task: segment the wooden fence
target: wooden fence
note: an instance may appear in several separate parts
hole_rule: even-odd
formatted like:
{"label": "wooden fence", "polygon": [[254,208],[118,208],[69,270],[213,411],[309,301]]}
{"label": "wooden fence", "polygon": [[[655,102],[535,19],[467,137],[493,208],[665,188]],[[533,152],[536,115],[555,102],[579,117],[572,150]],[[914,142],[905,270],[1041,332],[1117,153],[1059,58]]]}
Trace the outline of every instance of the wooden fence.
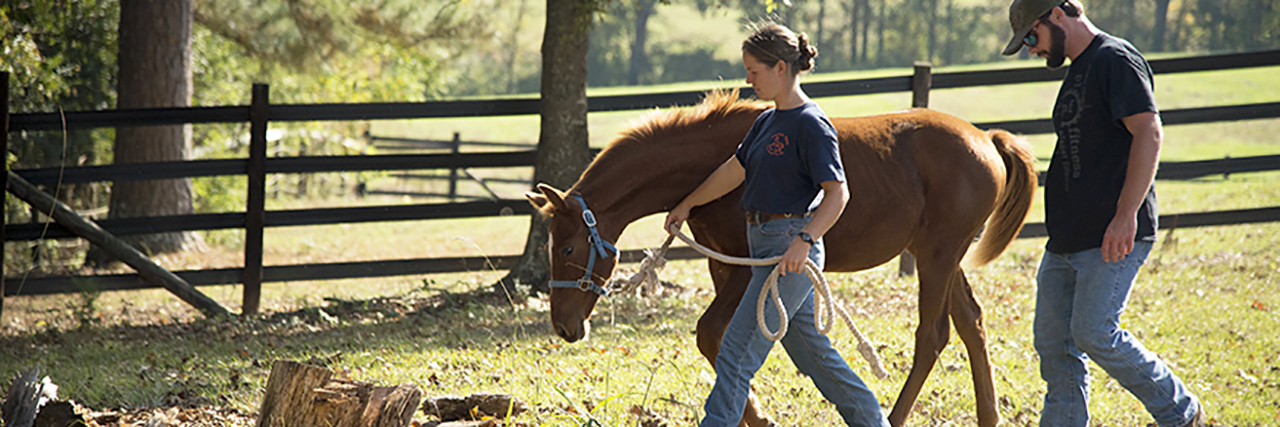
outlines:
{"label": "wooden fence", "polygon": [[[254,84],[249,106],[231,106],[8,114],[7,74],[0,73],[5,105],[0,111],[4,148],[12,131],[50,131],[79,128],[250,122],[250,156],[246,159],[211,160],[18,170],[17,175],[38,185],[243,175],[248,177],[248,194],[245,212],[99,220],[100,227],[116,235],[224,229],[245,229],[245,267],[174,272],[194,286],[244,283],[243,312],[257,312],[262,282],[272,282],[394,276],[511,267],[518,256],[434,258],[272,266],[262,266],[262,236],[265,227],[477,217],[533,213],[526,200],[495,200],[454,203],[268,211],[264,210],[266,174],[534,166],[536,151],[530,150],[504,152],[358,156],[267,157],[266,132],[269,122],[345,121],[538,114],[537,98],[518,99],[349,104],[269,104],[267,84]],[[928,90],[1062,80],[1065,70],[1030,68],[931,74],[928,66],[917,66],[914,75],[803,84],[805,92],[814,98],[913,91],[913,105],[927,106]],[[4,296],[78,292],[86,283],[105,291],[156,287],[132,274],[27,278],[20,287],[0,285]],[[1157,74],[1190,72],[1280,65],[1280,50],[1157,60],[1150,63]],[[1161,111],[1165,125],[1273,118],[1280,117],[1280,102]],[[1157,179],[1180,178],[1280,169],[1280,156],[1163,164]],[[696,104],[704,92],[688,91],[589,98],[589,112],[632,110]],[[1160,216],[1161,227],[1189,227],[1241,223],[1280,221],[1280,207]],[[6,224],[0,237],[5,241],[75,237],[58,224]],[[1053,132],[1049,119],[977,123],[978,128],[1003,128],[1016,133],[1036,134]],[[1044,236],[1043,224],[1027,224],[1019,237]],[[675,247],[667,256],[673,259],[698,257],[691,249]],[[644,254],[637,250],[622,252],[621,262],[637,262]],[[755,95],[746,87],[743,96]]]}
{"label": "wooden fence", "polygon": [[[462,167],[447,168],[447,176],[403,172],[391,174],[391,178],[419,181],[447,181],[447,193],[433,193],[406,191],[369,189],[363,181],[359,186],[359,195],[382,195],[447,198],[451,203],[459,199],[472,200],[498,200],[502,198],[489,187],[488,183],[522,184],[531,189],[532,185],[529,179],[492,178],[482,178],[473,174],[470,168]],[[458,154],[462,146],[499,147],[530,150],[535,144],[523,143],[475,141],[462,141],[460,133],[455,132],[451,140],[438,140],[398,137],[375,136],[366,131],[364,137],[368,146],[381,150],[420,152],[432,150],[448,150],[450,154]],[[462,195],[458,193],[458,182],[463,179],[458,172],[466,175],[465,179],[476,183],[487,193],[482,196]],[[593,155],[599,152],[593,149]]]}

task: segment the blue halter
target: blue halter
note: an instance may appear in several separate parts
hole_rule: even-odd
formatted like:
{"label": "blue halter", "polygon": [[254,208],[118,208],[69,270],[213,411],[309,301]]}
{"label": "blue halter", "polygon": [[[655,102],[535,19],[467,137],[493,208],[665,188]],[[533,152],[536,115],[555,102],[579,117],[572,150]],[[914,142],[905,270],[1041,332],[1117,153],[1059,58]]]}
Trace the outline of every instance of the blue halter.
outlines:
{"label": "blue halter", "polygon": [[552,288],[574,288],[584,291],[594,292],[602,297],[609,294],[608,290],[594,283],[591,276],[597,256],[602,259],[607,259],[619,253],[616,247],[603,239],[598,234],[596,218],[581,196],[575,195],[583,210],[582,217],[589,231],[588,243],[590,247],[589,258],[584,275],[580,280],[551,280],[548,285]]}

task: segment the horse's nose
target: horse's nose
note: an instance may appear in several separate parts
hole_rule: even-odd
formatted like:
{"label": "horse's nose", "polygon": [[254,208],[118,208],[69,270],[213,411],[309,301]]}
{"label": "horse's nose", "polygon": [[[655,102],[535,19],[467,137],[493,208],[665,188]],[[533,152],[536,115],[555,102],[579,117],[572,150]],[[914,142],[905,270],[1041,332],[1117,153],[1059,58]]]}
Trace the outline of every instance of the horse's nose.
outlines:
{"label": "horse's nose", "polygon": [[555,324],[555,333],[568,342],[572,343],[580,340],[584,337],[585,328],[579,327],[572,327],[561,324]]}

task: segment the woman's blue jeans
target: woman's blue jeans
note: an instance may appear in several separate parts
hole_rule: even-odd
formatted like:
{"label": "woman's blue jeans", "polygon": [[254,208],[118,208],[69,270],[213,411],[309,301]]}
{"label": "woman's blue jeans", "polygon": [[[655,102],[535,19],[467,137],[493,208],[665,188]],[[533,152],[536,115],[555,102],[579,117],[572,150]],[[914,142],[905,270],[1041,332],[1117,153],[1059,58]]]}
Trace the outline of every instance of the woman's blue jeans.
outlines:
{"label": "woman's blue jeans", "polygon": [[[834,403],[845,422],[851,426],[889,426],[875,396],[850,368],[825,335],[818,332],[814,323],[814,285],[803,273],[790,273],[779,277],[778,288],[790,320],[788,332],[780,341],[800,372],[810,377],[826,399]],[[706,416],[700,426],[737,426],[741,420],[750,389],[750,381],[763,364],[774,344],[762,334],[757,325],[757,301],[763,285],[774,266],[752,267],[752,279],[725,332],[715,361],[716,381],[705,405]],[[748,237],[753,258],[763,258],[782,255],[808,222],[808,218],[789,218],[748,225]],[[825,263],[823,243],[820,239],[807,255],[820,267]],[[767,323],[772,330],[777,330],[779,315],[774,303],[768,303],[765,311]],[[831,323],[836,319],[823,319]]]}
{"label": "woman's blue jeans", "polygon": [[1157,355],[1147,349],[1118,324],[1138,271],[1152,248],[1152,241],[1138,241],[1129,255],[1117,262],[1105,262],[1098,248],[1067,254],[1059,254],[1046,251],[1039,270],[1034,326],[1035,347],[1040,357],[1041,376],[1048,385],[1040,421],[1041,426],[1088,426],[1089,376],[1085,361],[1092,360],[1144,404],[1159,426],[1183,426],[1195,415],[1199,404],[1183,383]]}

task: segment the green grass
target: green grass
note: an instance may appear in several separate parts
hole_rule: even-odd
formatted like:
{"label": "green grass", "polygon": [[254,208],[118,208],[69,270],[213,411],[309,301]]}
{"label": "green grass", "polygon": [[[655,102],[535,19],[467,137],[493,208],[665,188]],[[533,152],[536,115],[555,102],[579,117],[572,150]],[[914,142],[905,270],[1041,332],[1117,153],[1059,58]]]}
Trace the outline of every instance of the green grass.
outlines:
{"label": "green grass", "polygon": [[[631,406],[648,408],[677,425],[693,424],[714,375],[694,347],[694,323],[711,298],[702,261],[678,261],[663,271],[664,278],[694,289],[687,294],[657,299],[619,297],[603,300],[596,311],[590,340],[568,345],[551,335],[544,301],[532,300],[526,306],[470,301],[456,292],[487,286],[486,278],[423,281],[389,298],[348,304],[313,302],[303,309],[254,320],[219,322],[204,320],[159,321],[147,326],[93,326],[75,329],[48,328],[0,337],[0,371],[11,372],[37,364],[61,386],[60,394],[95,408],[156,406],[184,402],[223,405],[254,412],[260,403],[271,359],[333,359],[333,368],[349,370],[352,378],[385,384],[412,383],[423,387],[427,397],[478,392],[511,393],[534,409],[514,419],[526,425],[580,425],[586,410],[608,426],[636,425]],[[1280,223],[1180,230],[1164,234],[1136,285],[1124,322],[1127,328],[1163,357],[1204,401],[1216,422],[1236,426],[1275,425],[1280,397],[1280,298]],[[967,272],[985,308],[1002,418],[1011,425],[1034,425],[1043,390],[1030,341],[1035,272],[1043,239],[1021,240],[993,264]],[[839,297],[847,301],[864,333],[880,344],[891,378],[874,379],[860,359],[850,362],[886,406],[892,403],[910,365],[916,286],[913,279],[898,279],[888,265],[867,272],[829,275]],[[767,409],[785,425],[826,425],[837,421],[835,412],[777,348],[754,383]],[[957,340],[942,353],[911,418],[910,425],[972,424],[974,420],[969,366]],[[1096,368],[1092,408],[1098,425],[1142,425],[1150,421],[1132,397]],[[842,325],[832,332],[839,348],[852,358],[854,339]],[[164,298],[157,294],[117,293],[142,301]],[[278,298],[284,285],[267,285],[268,298]],[[316,286],[309,290],[320,295],[337,291],[332,286]],[[439,288],[454,289],[451,301]]]}
{"label": "green grass", "polygon": [[[178,402],[223,405],[251,413],[260,403],[271,360],[322,358],[363,381],[418,384],[430,396],[509,392],[535,409],[514,419],[526,425],[581,425],[587,412],[609,426],[637,425],[631,406],[652,410],[676,425],[692,424],[699,416],[713,372],[697,352],[692,332],[711,295],[703,261],[674,261],[663,271],[663,278],[693,289],[687,294],[651,300],[621,297],[602,300],[593,319],[593,335],[587,342],[565,344],[551,333],[545,301],[534,299],[526,305],[471,301],[466,292],[485,288],[504,272],[486,270],[435,276],[265,285],[263,306],[270,318],[222,323],[203,320],[192,310],[161,290],[103,293],[89,310],[98,316],[83,328],[70,312],[84,304],[73,295],[7,299],[5,336],[0,337],[0,373],[40,365],[62,389],[60,394],[96,408],[158,406]],[[1275,312],[1280,305],[1280,223],[1164,231],[1136,286],[1123,324],[1149,347],[1170,362],[1221,425],[1262,426],[1280,423],[1280,319]],[[268,234],[269,264],[294,258],[319,261],[518,253],[528,224],[525,217],[275,229]],[[1035,425],[1043,389],[1031,340],[1035,272],[1044,239],[1019,240],[993,264],[967,272],[985,308],[1001,416],[1011,425]],[[897,279],[891,263],[867,272],[828,275],[838,295],[849,303],[863,332],[880,344],[891,378],[875,380],[860,359],[850,361],[886,407],[894,401],[910,363],[915,317],[915,279]],[[1163,213],[1269,206],[1280,204],[1280,172],[1159,184]],[[825,425],[838,415],[777,349],[754,384],[767,409],[785,425]],[[911,418],[910,425],[974,424],[972,386],[961,345],[951,345],[942,353]],[[1149,420],[1136,401],[1096,369],[1092,408],[1098,425],[1145,425]],[[651,247],[662,241],[658,215],[632,223],[618,243],[623,248]],[[215,298],[238,309],[239,286],[202,288]],[[853,358],[853,337],[840,325],[832,334],[842,352]],[[325,301],[326,297],[363,301],[352,305]],[[1030,220],[1039,221],[1039,206]]]}

